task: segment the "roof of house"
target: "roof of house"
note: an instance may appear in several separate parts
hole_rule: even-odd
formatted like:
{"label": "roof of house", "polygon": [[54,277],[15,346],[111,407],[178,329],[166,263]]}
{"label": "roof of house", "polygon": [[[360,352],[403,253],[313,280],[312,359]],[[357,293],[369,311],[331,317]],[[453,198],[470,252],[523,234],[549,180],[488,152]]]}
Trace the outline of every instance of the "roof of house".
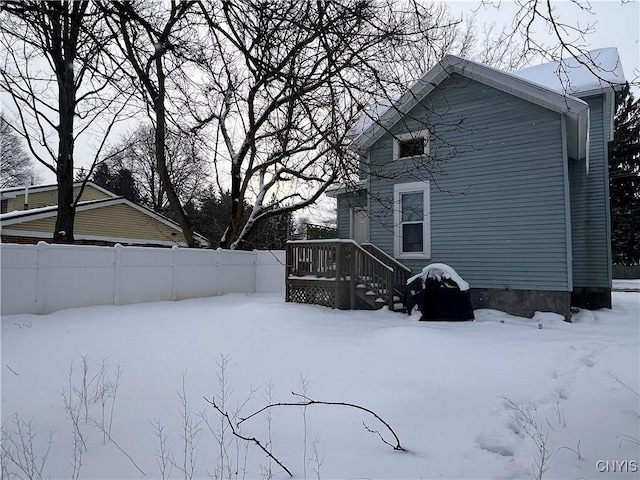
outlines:
{"label": "roof of house", "polygon": [[518,77],[561,93],[584,96],[592,92],[599,92],[608,87],[618,88],[626,82],[617,49],[612,47],[589,51],[577,57],[571,57],[558,61],[550,62],[517,70],[511,73]]}
{"label": "roof of house", "polygon": [[[58,186],[57,184],[45,184],[41,185],[35,185],[0,188],[0,195],[3,197],[14,197],[23,194],[27,188],[30,193],[36,193],[48,191],[57,190]],[[92,181],[87,180],[85,185],[91,186],[102,192],[109,197],[117,197],[117,195]],[[74,182],[72,187],[77,188],[82,186],[83,182]]]}
{"label": "roof of house", "polygon": [[[587,154],[588,122],[589,107],[585,101],[567,93],[555,83],[549,80],[548,73],[554,71],[554,65],[548,64],[512,73],[505,72],[476,62],[452,55],[447,55],[397,100],[380,102],[363,114],[352,131],[353,140],[350,148],[358,152],[364,152],[407,113],[451,74],[456,73],[567,116],[568,153],[571,158],[585,158]],[[624,79],[616,48],[602,50],[601,53],[592,52],[592,57],[603,61],[603,75],[619,84]],[[575,65],[569,62],[573,69],[565,72],[574,72],[577,78],[573,84],[573,88],[587,88],[592,92],[597,84],[602,89],[610,86],[603,78],[595,77],[587,67],[581,68],[580,60],[575,60]]]}
{"label": "roof of house", "polygon": [[[137,204],[128,200],[123,197],[113,197],[111,198],[87,201],[78,203],[75,211],[79,212],[123,204],[128,206],[154,219],[179,232],[182,233],[180,226],[174,222],[146,207]],[[57,215],[57,205],[25,210],[17,210],[0,215],[1,228],[5,229],[13,225],[35,220],[52,217]],[[195,240],[202,246],[209,246],[209,241],[200,234],[194,233]]]}

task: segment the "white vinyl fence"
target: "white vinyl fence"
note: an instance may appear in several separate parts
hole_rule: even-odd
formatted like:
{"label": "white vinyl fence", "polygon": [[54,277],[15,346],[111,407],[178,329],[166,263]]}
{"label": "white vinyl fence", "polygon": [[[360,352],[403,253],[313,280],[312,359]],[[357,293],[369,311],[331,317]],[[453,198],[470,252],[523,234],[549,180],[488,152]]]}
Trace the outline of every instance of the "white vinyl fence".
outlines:
{"label": "white vinyl fence", "polygon": [[119,245],[108,247],[69,245],[51,245],[41,242],[37,245],[2,244],[0,248],[1,260],[1,314],[31,313],[44,314],[66,308],[100,305],[120,305],[154,301],[173,300],[220,295],[226,293],[284,292],[285,251],[238,251],[173,248],[125,247]]}

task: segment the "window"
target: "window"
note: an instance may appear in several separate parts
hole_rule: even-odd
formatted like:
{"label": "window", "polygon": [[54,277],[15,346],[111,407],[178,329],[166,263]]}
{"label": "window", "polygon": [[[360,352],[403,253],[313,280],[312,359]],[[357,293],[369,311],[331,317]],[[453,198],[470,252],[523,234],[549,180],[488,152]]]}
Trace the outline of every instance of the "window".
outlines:
{"label": "window", "polygon": [[8,199],[2,199],[0,202],[0,213],[7,213],[8,205]]}
{"label": "window", "polygon": [[429,152],[429,134],[428,130],[421,130],[423,131],[411,132],[397,135],[394,139],[393,154],[394,160],[423,155],[427,155]]}
{"label": "window", "polygon": [[396,258],[405,258],[426,259],[430,258],[430,197],[429,182],[413,182],[409,183],[399,184],[394,185],[394,224],[395,236],[394,249]]}

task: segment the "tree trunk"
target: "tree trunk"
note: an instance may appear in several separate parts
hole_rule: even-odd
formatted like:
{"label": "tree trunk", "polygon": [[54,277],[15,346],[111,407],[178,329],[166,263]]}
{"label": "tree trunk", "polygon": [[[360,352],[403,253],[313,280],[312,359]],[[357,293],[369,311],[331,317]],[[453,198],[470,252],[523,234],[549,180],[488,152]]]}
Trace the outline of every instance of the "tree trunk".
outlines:
{"label": "tree trunk", "polygon": [[166,120],[164,104],[165,90],[165,76],[162,63],[162,55],[157,55],[156,60],[156,64],[158,79],[158,89],[156,98],[154,100],[154,108],[157,122],[155,136],[156,159],[158,172],[170,205],[182,230],[184,236],[188,247],[193,248],[198,246],[195,240],[192,228],[189,220],[176,193],[170,178],[167,166],[165,148],[166,126]]}
{"label": "tree trunk", "polygon": [[237,161],[233,161],[231,168],[231,213],[228,225],[223,238],[220,243],[220,247],[224,249],[235,249],[234,244],[238,234],[240,226],[242,225],[242,219],[244,211],[244,200],[241,194],[241,178],[240,163]]}
{"label": "tree trunk", "polygon": [[74,243],[74,229],[75,203],[73,183],[73,161],[74,141],[73,134],[74,112],[74,95],[67,88],[73,89],[73,72],[71,71],[64,77],[65,83],[71,83],[61,90],[59,102],[60,112],[60,127],[58,157],[56,169],[58,208],[53,240],[54,243]]}
{"label": "tree trunk", "polygon": [[59,95],[58,101],[59,117],[58,133],[59,137],[58,155],[56,168],[58,205],[56,222],[53,237],[53,243],[74,243],[74,228],[75,204],[73,184],[74,132],[74,122],[76,95],[76,89],[74,71],[74,63],[76,55],[77,32],[73,31],[80,28],[81,19],[71,18],[63,12],[69,8],[65,2],[59,5],[58,15],[52,10],[51,17],[53,25],[52,30],[52,38],[54,45],[52,55],[55,65]]}

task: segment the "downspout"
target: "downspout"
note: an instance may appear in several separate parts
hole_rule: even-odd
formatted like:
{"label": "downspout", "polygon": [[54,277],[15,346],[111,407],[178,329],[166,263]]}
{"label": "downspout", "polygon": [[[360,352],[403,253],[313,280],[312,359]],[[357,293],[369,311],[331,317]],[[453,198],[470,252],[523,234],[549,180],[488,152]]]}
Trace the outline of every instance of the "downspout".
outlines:
{"label": "downspout", "polygon": [[590,164],[589,162],[590,158],[590,107],[587,111],[586,131],[585,152],[585,156],[586,174],[587,178],[589,176],[589,172]]}
{"label": "downspout", "polygon": [[373,243],[371,233],[372,222],[371,207],[371,198],[370,194],[371,188],[371,151],[370,148],[367,152],[367,160],[366,183],[366,210],[368,217],[368,229],[367,238],[369,242]]}
{"label": "downspout", "polygon": [[28,183],[25,187],[25,191],[24,202],[23,210],[27,210],[29,209],[28,204],[28,197],[29,189],[29,185]]}
{"label": "downspout", "polygon": [[565,114],[561,114],[561,134],[563,179],[564,187],[564,201],[565,223],[565,237],[567,280],[567,287],[569,292],[573,292],[573,263],[572,240],[572,227],[571,204],[571,196],[569,174],[568,143],[567,128],[566,124],[567,118]]}
{"label": "downspout", "polygon": [[[604,154],[604,164],[605,198],[607,199],[605,207],[606,228],[607,262],[608,287],[612,289],[612,249],[611,240],[612,236],[611,229],[610,196],[609,186],[610,182],[609,175],[609,160],[608,151],[609,141],[613,141],[613,131],[615,119],[615,105],[607,111],[607,103],[615,103],[615,94],[608,93],[602,96],[603,104],[603,112],[611,112],[608,118],[609,128],[605,125],[605,140],[603,148]],[[609,132],[611,136],[606,136]]]}

